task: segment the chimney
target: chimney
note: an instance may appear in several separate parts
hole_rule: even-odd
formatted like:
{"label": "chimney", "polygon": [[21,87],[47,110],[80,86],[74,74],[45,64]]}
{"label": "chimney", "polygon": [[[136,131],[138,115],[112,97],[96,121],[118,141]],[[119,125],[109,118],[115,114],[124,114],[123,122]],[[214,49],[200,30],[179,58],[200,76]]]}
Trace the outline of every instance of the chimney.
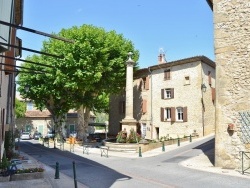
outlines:
{"label": "chimney", "polygon": [[163,49],[161,48],[160,47],[158,59],[158,64],[166,63],[165,54]]}

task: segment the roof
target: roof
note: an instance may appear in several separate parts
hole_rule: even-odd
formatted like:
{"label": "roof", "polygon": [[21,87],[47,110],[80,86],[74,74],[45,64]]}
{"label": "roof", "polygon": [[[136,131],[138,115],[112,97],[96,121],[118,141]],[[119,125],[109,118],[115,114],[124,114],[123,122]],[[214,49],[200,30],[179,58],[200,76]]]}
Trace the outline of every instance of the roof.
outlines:
{"label": "roof", "polygon": [[212,11],[213,9],[213,0],[206,0],[211,9]]}
{"label": "roof", "polygon": [[165,63],[159,64],[149,67],[150,72],[151,70],[155,70],[159,69],[166,68],[174,66],[179,65],[190,63],[198,61],[200,61],[209,65],[210,66],[215,68],[216,66],[215,62],[211,60],[205,56],[194,56],[196,57],[192,57],[179,60]]}
{"label": "roof", "polygon": [[51,117],[51,113],[47,110],[39,111],[41,110],[28,110],[30,111],[26,111],[25,116],[26,117]]}

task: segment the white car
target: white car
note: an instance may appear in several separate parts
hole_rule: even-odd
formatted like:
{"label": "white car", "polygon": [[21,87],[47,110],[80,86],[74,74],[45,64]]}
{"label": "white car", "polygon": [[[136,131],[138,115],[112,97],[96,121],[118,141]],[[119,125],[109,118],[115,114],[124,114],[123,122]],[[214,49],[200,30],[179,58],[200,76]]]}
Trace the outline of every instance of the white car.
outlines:
{"label": "white car", "polygon": [[31,134],[28,132],[23,132],[21,135],[20,139],[23,140],[27,140],[31,139]]}

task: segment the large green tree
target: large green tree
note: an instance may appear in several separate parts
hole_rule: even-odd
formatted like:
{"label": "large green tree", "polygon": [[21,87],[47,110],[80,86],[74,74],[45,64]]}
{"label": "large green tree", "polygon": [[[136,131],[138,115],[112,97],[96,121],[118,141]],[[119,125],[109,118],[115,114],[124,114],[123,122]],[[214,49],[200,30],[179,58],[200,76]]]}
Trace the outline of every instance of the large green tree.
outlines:
{"label": "large green tree", "polygon": [[[51,39],[44,41],[42,51],[47,53],[60,55],[63,58],[57,58],[45,55],[34,55],[26,59],[35,62],[39,62],[39,64],[29,63],[24,63],[24,67],[36,70],[45,71],[45,73],[40,74],[36,72],[33,74],[19,73],[19,90],[22,96],[32,99],[38,108],[43,109],[45,106],[51,113],[55,123],[59,122],[67,111],[72,108],[79,108],[87,114],[85,118],[86,122],[80,123],[87,124],[90,110],[107,111],[109,94],[119,92],[125,87],[126,69],[125,60],[126,62],[128,52],[132,52],[135,61],[139,58],[139,52],[134,47],[133,43],[129,40],[125,39],[122,34],[118,34],[114,31],[106,31],[102,28],[100,28],[90,25],[83,25],[79,27],[74,27],[67,29],[62,29],[58,34],[58,36],[73,40],[73,43],[64,42],[56,39]],[[28,92],[24,91],[27,85],[31,87]],[[40,65],[40,63],[47,66]]]}
{"label": "large green tree", "polygon": [[25,116],[26,108],[26,104],[25,103],[21,101],[16,98],[15,101],[15,112],[16,118],[20,118]]}

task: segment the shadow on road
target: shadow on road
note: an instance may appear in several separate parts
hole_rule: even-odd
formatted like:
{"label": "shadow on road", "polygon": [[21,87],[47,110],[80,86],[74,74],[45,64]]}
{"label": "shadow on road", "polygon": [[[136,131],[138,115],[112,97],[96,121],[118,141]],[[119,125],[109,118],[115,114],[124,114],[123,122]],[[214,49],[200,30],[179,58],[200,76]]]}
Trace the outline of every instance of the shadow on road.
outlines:
{"label": "shadow on road", "polygon": [[214,138],[210,140],[209,141],[202,144],[192,149],[198,149],[202,150],[202,151],[208,158],[213,165],[215,165],[215,138]]}
{"label": "shadow on road", "polygon": [[[102,164],[67,151],[63,151],[59,149],[48,148],[43,146],[40,144],[34,144],[26,142],[21,144],[22,152],[23,152],[30,156],[46,165],[51,167],[55,169],[57,161],[59,164],[59,172],[65,174],[73,179],[73,160],[75,163],[75,169],[77,181],[82,183],[87,186],[93,188],[98,187],[107,188],[111,187],[114,183],[118,181],[122,181],[131,179],[131,177],[127,176],[116,171]],[[54,177],[50,178],[53,179]]]}

